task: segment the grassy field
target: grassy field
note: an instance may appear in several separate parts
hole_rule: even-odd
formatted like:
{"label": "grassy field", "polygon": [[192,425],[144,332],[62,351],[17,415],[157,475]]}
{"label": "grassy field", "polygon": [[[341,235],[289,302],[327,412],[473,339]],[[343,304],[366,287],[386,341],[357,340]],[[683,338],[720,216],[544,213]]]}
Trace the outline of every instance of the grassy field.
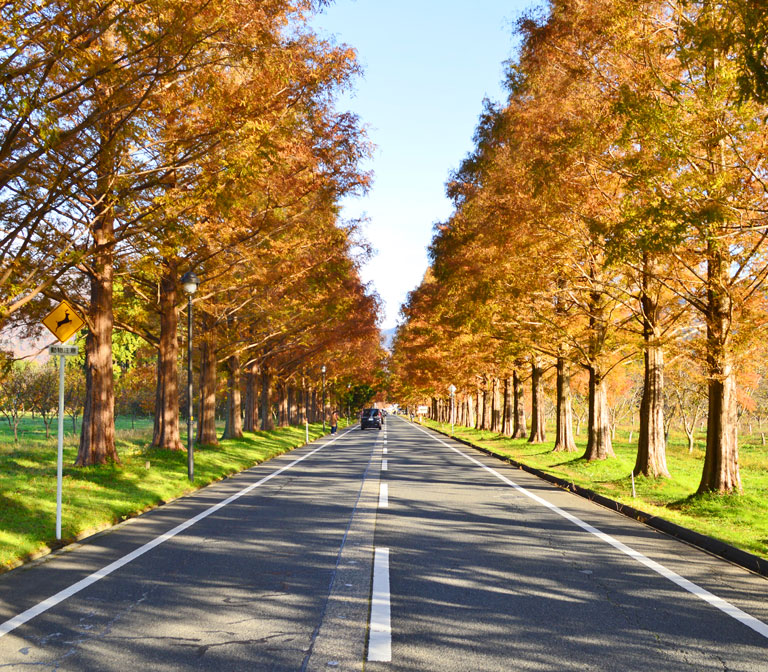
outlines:
{"label": "grassy field", "polygon": [[[631,471],[635,463],[637,432],[631,444],[627,431],[618,431],[614,443],[615,459],[591,462],[580,459],[586,447],[586,436],[577,437],[578,453],[553,453],[554,441],[541,444],[529,444],[523,439],[514,440],[494,434],[456,426],[454,435],[498,454],[593,490],[620,502],[721,540],[768,559],[768,447],[763,446],[759,434],[740,437],[739,456],[743,493],[739,495],[695,495],[701,476],[704,457],[704,435],[698,435],[693,453],[689,454],[685,435],[672,433],[667,450],[667,464],[672,478],[658,480],[641,477],[635,479],[636,498],[632,497]],[[449,433],[451,425],[424,422]],[[554,434],[551,427],[548,436]]]}
{"label": "grassy field", "polygon": [[[149,447],[152,429],[152,419],[117,418],[117,447],[121,464],[80,468],[72,466],[76,456],[79,437],[73,435],[71,418],[65,424],[62,529],[63,542],[71,542],[215,481],[245,469],[304,444],[305,427],[280,428],[270,432],[247,433],[244,439],[223,441],[218,448],[195,447],[195,482],[191,485],[187,478],[187,451],[160,451]],[[42,420],[22,419],[18,444],[14,444],[13,435],[6,424],[0,426],[0,572],[15,567],[23,561],[43,554],[60,544],[55,541],[56,494],[56,428],[54,423],[51,438],[46,439]],[[310,441],[322,435],[322,425],[314,424],[309,427]]]}

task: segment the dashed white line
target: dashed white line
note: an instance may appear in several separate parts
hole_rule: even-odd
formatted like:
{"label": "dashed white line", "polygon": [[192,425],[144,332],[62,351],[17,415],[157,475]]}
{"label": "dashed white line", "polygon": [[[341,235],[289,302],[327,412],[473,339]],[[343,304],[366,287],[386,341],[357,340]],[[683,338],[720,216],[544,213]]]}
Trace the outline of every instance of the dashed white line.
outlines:
{"label": "dashed white line", "polygon": [[380,486],[379,502],[378,504],[379,508],[388,508],[388,483],[381,483]]}
{"label": "dashed white line", "polygon": [[566,519],[684,589],[715,607],[753,630],[768,639],[768,625],[726,601],[621,542],[515,483],[490,467],[445,442],[423,429],[417,428],[439,443],[455,452],[488,472],[517,491]]}
{"label": "dashed white line", "polygon": [[387,454],[388,452],[388,450],[386,446],[384,447],[383,448],[383,454]]}
{"label": "dashed white line", "polygon": [[375,548],[370,624],[367,661],[391,662],[391,621],[390,598],[389,563],[389,548]]}
{"label": "dashed white line", "polygon": [[387,471],[388,469],[388,461],[387,459],[383,459],[382,462],[381,470],[383,471]]}

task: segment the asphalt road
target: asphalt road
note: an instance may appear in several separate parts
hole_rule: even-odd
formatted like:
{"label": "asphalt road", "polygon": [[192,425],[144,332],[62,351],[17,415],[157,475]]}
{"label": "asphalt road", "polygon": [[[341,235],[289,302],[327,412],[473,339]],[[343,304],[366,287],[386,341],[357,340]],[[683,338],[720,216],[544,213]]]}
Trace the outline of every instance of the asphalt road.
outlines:
{"label": "asphalt road", "polygon": [[140,517],[37,564],[0,576],[0,669],[103,670],[432,670],[436,671],[579,670],[768,670],[768,581],[399,418],[388,418],[385,430],[353,430],[305,447]]}

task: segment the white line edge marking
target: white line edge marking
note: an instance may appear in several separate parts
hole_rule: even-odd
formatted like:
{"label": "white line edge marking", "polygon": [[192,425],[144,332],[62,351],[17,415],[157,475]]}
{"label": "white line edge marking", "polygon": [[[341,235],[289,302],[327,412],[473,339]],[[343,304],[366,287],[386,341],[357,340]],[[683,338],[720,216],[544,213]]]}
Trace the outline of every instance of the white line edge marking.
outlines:
{"label": "white line edge marking", "polygon": [[384,471],[388,471],[388,461],[387,459],[383,459],[382,462],[381,470]]}
{"label": "white line edge marking", "polygon": [[388,483],[381,483],[380,486],[379,502],[378,504],[379,508],[388,508]]}
{"label": "white line edge marking", "polygon": [[768,639],[768,625],[721,598],[676,573],[596,528],[520,486],[493,469],[458,449],[450,445],[421,428],[417,428],[439,443],[452,450],[471,462],[479,466],[519,492],[554,512],[590,533],[694,595],[715,607],[753,630]]}
{"label": "white line edge marking", "polygon": [[376,548],[374,558],[373,583],[372,592],[367,661],[391,662],[391,620],[390,597],[389,560],[389,548]]}
{"label": "white line edge marking", "polygon": [[349,433],[348,431],[324,443],[302,457],[279,469],[222,501],[216,504],[108,565],[84,578],[43,601],[8,620],[0,624],[0,638],[32,619],[69,598],[177,535],[188,528],[291,468]]}

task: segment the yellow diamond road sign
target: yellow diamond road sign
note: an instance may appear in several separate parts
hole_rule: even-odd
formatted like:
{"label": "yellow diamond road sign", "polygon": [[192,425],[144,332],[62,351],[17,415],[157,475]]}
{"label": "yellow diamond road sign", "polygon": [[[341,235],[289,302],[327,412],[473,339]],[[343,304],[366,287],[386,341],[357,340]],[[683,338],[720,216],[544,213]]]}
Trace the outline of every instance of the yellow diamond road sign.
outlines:
{"label": "yellow diamond road sign", "polygon": [[85,321],[67,301],[61,301],[63,302],[43,319],[43,324],[58,338],[60,342],[65,342],[74,334],[84,326]]}

